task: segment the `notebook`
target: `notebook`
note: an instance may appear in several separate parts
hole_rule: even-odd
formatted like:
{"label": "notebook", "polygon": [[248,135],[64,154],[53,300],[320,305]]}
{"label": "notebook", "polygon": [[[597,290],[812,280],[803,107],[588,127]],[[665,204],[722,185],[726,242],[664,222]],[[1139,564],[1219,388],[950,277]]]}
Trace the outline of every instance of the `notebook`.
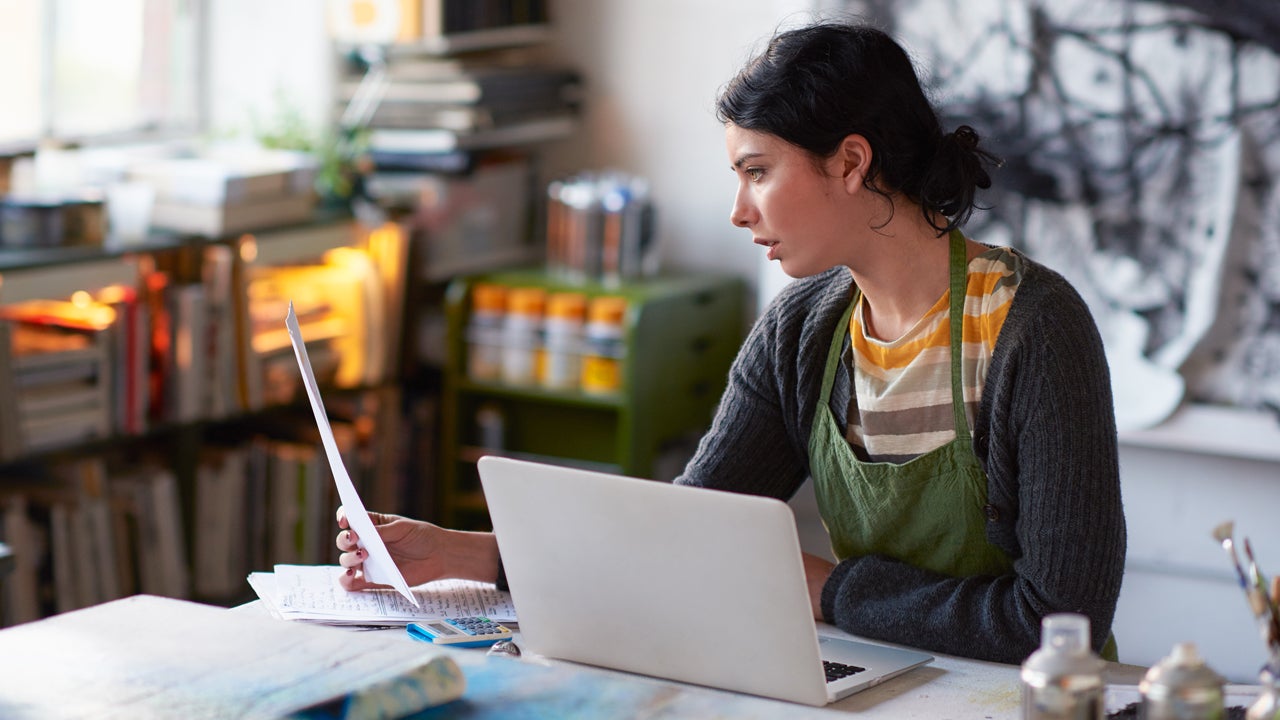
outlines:
{"label": "notebook", "polygon": [[[793,513],[785,503],[772,499],[683,486],[487,455],[479,460],[479,472],[525,646],[545,656],[717,688],[821,706],[932,661],[931,655],[916,651],[819,636],[812,616]],[[823,661],[859,669],[828,683]]]}

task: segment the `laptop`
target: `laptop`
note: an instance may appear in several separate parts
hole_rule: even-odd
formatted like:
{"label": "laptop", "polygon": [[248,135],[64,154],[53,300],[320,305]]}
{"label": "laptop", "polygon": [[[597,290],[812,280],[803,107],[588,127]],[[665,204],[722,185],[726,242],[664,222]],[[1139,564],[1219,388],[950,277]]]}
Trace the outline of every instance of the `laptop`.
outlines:
{"label": "laptop", "polygon": [[[478,460],[479,474],[512,595],[523,643],[533,652],[549,657],[820,707],[931,661],[930,654],[817,635],[792,510],[779,500],[671,484],[489,455]],[[829,680],[827,668],[842,676]]]}

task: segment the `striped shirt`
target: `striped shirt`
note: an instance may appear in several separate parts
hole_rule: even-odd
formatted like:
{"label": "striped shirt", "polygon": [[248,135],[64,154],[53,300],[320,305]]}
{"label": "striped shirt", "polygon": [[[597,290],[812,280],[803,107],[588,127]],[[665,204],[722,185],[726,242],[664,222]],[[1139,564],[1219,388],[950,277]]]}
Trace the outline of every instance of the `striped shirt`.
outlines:
{"label": "striped shirt", "polygon": [[[949,317],[950,295],[949,289],[904,337],[888,342],[865,336],[861,298],[850,322],[850,341],[843,358],[847,368],[852,363],[853,391],[848,406],[846,437],[858,458],[864,461],[903,463],[946,444],[957,437],[952,408]],[[962,379],[966,414],[971,428],[979,404],[991,354],[1023,273],[1022,258],[1009,248],[993,248],[972,259],[968,264],[964,307]]]}

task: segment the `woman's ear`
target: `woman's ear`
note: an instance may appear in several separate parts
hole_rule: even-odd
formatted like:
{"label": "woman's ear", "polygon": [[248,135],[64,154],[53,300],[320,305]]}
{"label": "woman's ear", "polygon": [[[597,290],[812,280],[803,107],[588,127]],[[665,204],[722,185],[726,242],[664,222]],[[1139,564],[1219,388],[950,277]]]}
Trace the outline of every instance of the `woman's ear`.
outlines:
{"label": "woman's ear", "polygon": [[855,192],[864,186],[866,176],[869,172],[872,158],[872,151],[869,143],[865,137],[859,134],[850,134],[843,139],[837,151],[836,158],[840,161],[836,168],[844,182],[846,190],[851,193]]}

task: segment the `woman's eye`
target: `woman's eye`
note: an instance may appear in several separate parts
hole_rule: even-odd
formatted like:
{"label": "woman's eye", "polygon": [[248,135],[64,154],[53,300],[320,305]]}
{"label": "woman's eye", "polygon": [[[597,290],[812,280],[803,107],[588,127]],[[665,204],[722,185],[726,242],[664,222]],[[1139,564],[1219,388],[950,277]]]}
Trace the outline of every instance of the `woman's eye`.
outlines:
{"label": "woman's eye", "polygon": [[757,182],[764,176],[764,169],[757,167],[749,167],[744,171],[753,182]]}

